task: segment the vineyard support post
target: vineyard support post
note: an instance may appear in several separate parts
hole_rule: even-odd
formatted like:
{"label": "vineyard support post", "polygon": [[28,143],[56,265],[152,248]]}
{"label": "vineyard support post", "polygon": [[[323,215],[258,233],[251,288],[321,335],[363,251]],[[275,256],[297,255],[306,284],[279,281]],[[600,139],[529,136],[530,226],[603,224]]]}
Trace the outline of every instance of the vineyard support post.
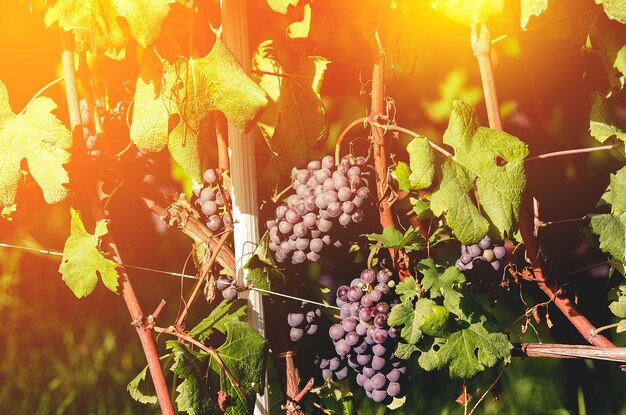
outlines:
{"label": "vineyard support post", "polygon": [[[234,246],[236,263],[237,285],[247,285],[247,271],[243,267],[252,255],[260,239],[258,226],[259,218],[254,134],[250,131],[242,133],[229,123],[228,128],[228,140],[232,189],[232,205],[234,232]],[[222,0],[222,28],[223,40],[245,70],[249,73],[251,56],[248,41],[247,0]],[[248,320],[250,325],[265,337],[265,327],[262,298],[261,294],[255,291],[244,291],[248,297]],[[269,401],[266,378],[264,395],[257,395],[254,413],[260,415],[269,414]]]}

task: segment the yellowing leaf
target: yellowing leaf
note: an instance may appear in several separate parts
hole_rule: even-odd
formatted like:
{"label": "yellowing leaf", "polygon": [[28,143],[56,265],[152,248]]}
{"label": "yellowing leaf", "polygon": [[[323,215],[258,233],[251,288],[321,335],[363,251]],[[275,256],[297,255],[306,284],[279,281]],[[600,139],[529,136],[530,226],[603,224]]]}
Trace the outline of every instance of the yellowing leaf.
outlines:
{"label": "yellowing leaf", "polygon": [[169,115],[168,104],[171,108],[173,104],[163,93],[163,64],[153,50],[145,50],[139,76],[137,79],[134,97],[134,108],[132,122],[130,128],[130,137],[139,149],[146,151],[159,151],[168,144],[168,123]]}
{"label": "yellowing leaf", "polygon": [[56,203],[64,199],[68,194],[68,190],[64,185],[69,182],[68,172],[62,166],[70,161],[70,154],[67,150],[72,146],[72,139],[70,131],[51,113],[58,106],[48,97],[39,97],[32,101],[22,114],[14,114],[10,108],[8,94],[5,85],[0,81],[0,206],[12,206],[22,177],[21,164],[26,159],[31,175],[41,188],[46,202],[51,203]]}
{"label": "yellowing leaf", "polygon": [[[146,53],[137,85],[133,119],[131,127],[131,138],[140,149],[155,151],[161,149],[166,143],[173,158],[183,169],[186,175],[199,180],[201,175],[200,152],[200,130],[212,110],[220,110],[234,126],[241,130],[246,130],[248,124],[267,103],[264,91],[248,77],[235,58],[221,41],[217,40],[212,50],[203,58],[180,61],[177,65],[164,67],[157,56],[151,51]],[[168,122],[171,118],[177,120],[168,136]]]}
{"label": "yellowing leaf", "polygon": [[619,22],[626,25],[626,0],[595,0],[596,4],[602,4],[602,5],[607,16],[611,19]]}
{"label": "yellowing leaf", "polygon": [[298,5],[299,1],[300,0],[267,0],[267,2],[271,9],[277,12],[282,14],[286,14],[290,6],[294,7]]}
{"label": "yellowing leaf", "polygon": [[100,276],[104,284],[109,290],[116,292],[118,283],[117,263],[107,258],[99,248],[100,238],[108,233],[106,221],[102,219],[96,223],[94,234],[88,233],[77,211],[71,208],[71,232],[64,246],[62,263],[59,268],[63,280],[78,298],[86,296],[93,291]]}
{"label": "yellowing leaf", "polygon": [[534,16],[538,16],[546,10],[548,6],[548,0],[521,0],[521,15],[520,19],[521,27],[525,30],[531,17]]}
{"label": "yellowing leaf", "polygon": [[122,59],[125,54],[124,48],[126,41],[122,29],[117,21],[117,8],[114,0],[58,0],[47,12],[44,19],[44,24],[49,27],[54,23],[58,22],[59,27],[66,31],[74,33],[76,44],[79,51],[89,50],[95,53],[103,53],[115,59]]}
{"label": "yellowing leaf", "polygon": [[291,23],[287,28],[287,36],[292,39],[305,39],[309,37],[310,30],[311,24],[311,4],[304,4],[303,20]]}
{"label": "yellowing leaf", "polygon": [[327,124],[325,118],[325,110],[319,94],[325,71],[329,61],[324,58],[315,56],[301,58],[300,65],[294,73],[287,73],[274,56],[273,45],[269,42],[263,42],[255,55],[253,65],[259,71],[264,72],[259,78],[259,83],[271,99],[270,103],[260,116],[258,124],[271,150],[281,158],[292,161],[312,158],[322,142],[327,136]]}
{"label": "yellowing leaf", "polygon": [[162,23],[169,11],[169,0],[115,0],[119,15],[125,18],[128,22],[130,31],[133,36],[143,48],[147,48],[150,44],[154,43],[160,32]]}
{"label": "yellowing leaf", "polygon": [[444,13],[449,18],[458,23],[469,25],[475,25],[483,23],[491,16],[502,13],[504,5],[504,0],[431,0],[431,7]]}

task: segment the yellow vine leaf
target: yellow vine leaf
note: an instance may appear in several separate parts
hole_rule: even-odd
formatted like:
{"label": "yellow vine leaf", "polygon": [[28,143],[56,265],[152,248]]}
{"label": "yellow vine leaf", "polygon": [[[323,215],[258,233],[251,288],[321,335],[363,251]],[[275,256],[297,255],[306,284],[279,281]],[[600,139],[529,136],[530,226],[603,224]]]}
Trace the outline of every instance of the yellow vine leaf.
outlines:
{"label": "yellow vine leaf", "polygon": [[4,84],[0,80],[0,207],[13,206],[18,188],[23,176],[22,164],[25,160],[30,173],[42,190],[45,201],[51,204],[63,200],[68,194],[68,190],[64,185],[69,182],[69,176],[63,165],[69,162],[70,156],[68,150],[72,144],[72,137],[70,131],[51,112],[58,107],[51,98],[43,97],[38,97],[30,103],[24,112],[19,114],[13,113],[10,107],[8,93]]}

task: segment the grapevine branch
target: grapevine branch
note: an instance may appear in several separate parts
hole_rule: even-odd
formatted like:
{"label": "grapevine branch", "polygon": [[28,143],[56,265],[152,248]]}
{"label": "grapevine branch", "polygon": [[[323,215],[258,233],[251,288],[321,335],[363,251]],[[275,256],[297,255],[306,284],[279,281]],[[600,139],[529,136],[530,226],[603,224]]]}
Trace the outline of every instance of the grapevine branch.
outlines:
{"label": "grapevine branch", "polygon": [[[74,55],[72,45],[72,35],[61,30],[60,34],[61,54],[71,131],[81,144],[83,142],[79,104],[74,63]],[[142,324],[134,326],[140,339],[148,365],[162,413],[168,415],[174,415],[175,413],[153,338],[150,330]],[[120,290],[133,321],[144,321],[144,316],[122,261],[116,244],[110,232],[102,237],[102,245],[116,263],[119,276]],[[83,175],[78,175],[88,201],[95,221],[107,220],[95,190],[95,183],[89,183]]]}
{"label": "grapevine branch", "polygon": [[[595,331],[594,325],[583,315],[579,311],[569,298],[561,296],[561,292],[555,282],[551,280],[544,271],[545,267],[541,258],[539,244],[534,234],[532,210],[524,203],[521,207],[519,220],[520,232],[529,258],[536,258],[532,268],[534,276],[530,280],[536,282],[539,287],[555,304],[586,340],[592,345],[602,347],[616,347],[605,337],[600,335],[592,336]],[[472,48],[477,60],[481,76],[490,128],[502,130],[502,124],[490,54],[491,50],[490,34],[484,23],[480,27],[472,26],[471,40]]]}

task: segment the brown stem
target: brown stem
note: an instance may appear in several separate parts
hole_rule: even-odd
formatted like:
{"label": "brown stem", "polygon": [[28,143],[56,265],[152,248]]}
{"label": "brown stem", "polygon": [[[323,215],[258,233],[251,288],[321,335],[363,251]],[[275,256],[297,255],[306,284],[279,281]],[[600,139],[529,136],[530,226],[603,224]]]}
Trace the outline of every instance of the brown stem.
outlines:
{"label": "brown stem", "polygon": [[512,354],[515,357],[550,358],[561,358],[565,359],[574,358],[579,358],[601,360],[626,363],[626,348],[622,347],[615,347],[609,348],[600,346],[557,344],[544,344],[523,343],[519,344],[515,344]]}
{"label": "brown stem", "polygon": [[[175,202],[166,198],[159,192],[144,184],[133,183],[129,182],[128,185],[132,186],[133,190],[143,201],[152,212],[164,220],[171,217],[171,212],[167,209]],[[187,219],[174,224],[197,243],[204,243],[208,245],[211,250],[215,250],[219,242],[213,237],[213,233],[202,223],[190,215]],[[217,262],[222,266],[228,275],[235,276],[235,263],[234,254],[231,249],[223,245],[217,258]],[[171,226],[175,225],[166,221]]]}
{"label": "brown stem", "polygon": [[[587,341],[594,346],[607,347],[615,347],[605,336],[591,336],[595,328],[585,316],[581,314],[569,298],[561,296],[560,290],[554,281],[550,279],[544,271],[545,267],[541,258],[539,244],[534,233],[534,227],[532,213],[534,209],[526,203],[521,206],[519,224],[521,236],[527,251],[527,256],[534,261],[532,268],[534,275],[532,279],[548,296]],[[477,59],[481,76],[490,128],[502,130],[502,126],[495,86],[495,80],[492,69],[490,51],[491,45],[489,37],[489,32],[483,23],[479,33],[476,27],[472,27],[472,48]]]}
{"label": "brown stem", "polygon": [[[421,135],[408,129],[399,126],[393,125],[384,126],[375,122],[370,123],[375,126],[384,128],[390,131],[396,131],[404,133],[410,135],[415,138]],[[445,157],[454,159],[454,155],[449,152],[435,143],[427,139],[428,144],[434,149]]]}
{"label": "brown stem", "polygon": [[[175,414],[152,334],[150,330],[143,324],[144,316],[119,254],[117,246],[110,232],[102,237],[102,245],[104,249],[118,265],[117,270],[119,275],[120,291],[129,311],[132,320],[140,324],[133,324],[141,342],[162,413],[169,415]],[[61,30],[60,34],[61,54],[71,130],[76,138],[82,138],[81,120],[74,64],[74,57],[72,45],[72,35]],[[106,219],[96,192],[95,183],[88,182],[86,177],[82,177],[80,183],[83,187],[91,208],[93,219],[97,221]]]}
{"label": "brown stem", "polygon": [[223,113],[219,111],[214,111],[214,119],[218,153],[218,166],[222,173],[226,173],[229,174],[230,168],[230,162],[228,152],[228,130],[227,121]]}
{"label": "brown stem", "polygon": [[195,300],[199,292],[201,287],[206,280],[206,277],[211,269],[220,253],[221,249],[229,236],[230,232],[225,231],[220,238],[209,259],[203,265],[199,273],[199,278],[192,293],[186,303],[184,308],[176,322],[175,326],[179,327],[183,325],[189,309]]}
{"label": "brown stem", "polygon": [[[379,203],[379,215],[381,226],[384,228],[388,227],[396,228],[390,206],[385,195],[387,188],[387,176],[388,172],[387,155],[387,150],[384,129],[379,126],[372,124],[371,130],[375,172],[376,186]],[[385,51],[381,44],[377,33],[376,35],[377,45],[376,56],[373,67],[372,74],[372,82],[370,112],[369,119],[375,122],[386,120],[384,81],[385,57]],[[389,249],[391,256],[395,260],[395,250]]]}

